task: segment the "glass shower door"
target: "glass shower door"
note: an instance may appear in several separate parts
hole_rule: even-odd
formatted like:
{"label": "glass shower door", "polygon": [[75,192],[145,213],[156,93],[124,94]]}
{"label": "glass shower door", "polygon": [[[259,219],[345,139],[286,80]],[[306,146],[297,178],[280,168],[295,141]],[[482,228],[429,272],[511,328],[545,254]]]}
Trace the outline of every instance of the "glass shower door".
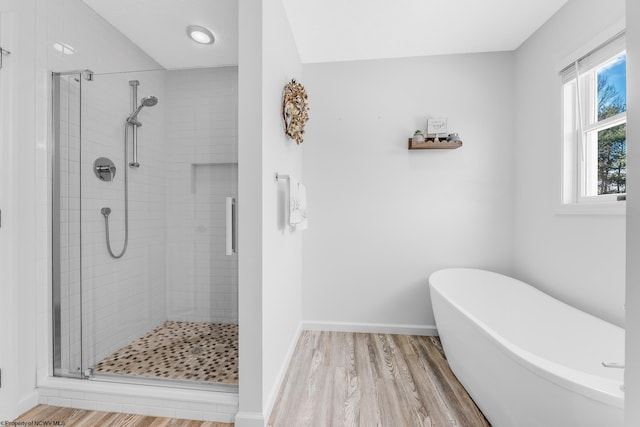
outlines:
{"label": "glass shower door", "polygon": [[[165,208],[166,176],[164,153],[163,123],[166,100],[164,96],[164,70],[155,71],[96,74],[91,82],[86,82],[82,95],[82,127],[83,133],[81,161],[83,165],[81,198],[82,230],[83,348],[84,365],[92,369],[91,375],[103,374],[109,376],[130,373],[129,365],[120,370],[118,362],[98,364],[161,324],[166,318],[165,264],[166,260],[165,240],[166,232]],[[106,158],[113,169],[100,179],[93,170]],[[144,99],[154,97],[157,103],[140,109],[136,117],[129,119]]]}
{"label": "glass shower door", "polygon": [[106,381],[145,382],[153,378],[155,384],[169,385],[186,381],[194,386],[235,391],[238,381],[238,257],[236,252],[237,148],[237,67],[175,71],[157,70],[97,74],[75,73],[53,75],[53,249],[54,375]]}
{"label": "glass shower door", "polygon": [[80,208],[81,170],[80,162],[81,148],[81,96],[83,80],[82,72],[65,74],[57,73],[52,74],[53,100],[52,118],[53,132],[52,192],[52,279],[54,375],[69,377],[82,377],[84,368],[82,361],[82,300],[81,277],[81,236],[80,232],[81,216]]}

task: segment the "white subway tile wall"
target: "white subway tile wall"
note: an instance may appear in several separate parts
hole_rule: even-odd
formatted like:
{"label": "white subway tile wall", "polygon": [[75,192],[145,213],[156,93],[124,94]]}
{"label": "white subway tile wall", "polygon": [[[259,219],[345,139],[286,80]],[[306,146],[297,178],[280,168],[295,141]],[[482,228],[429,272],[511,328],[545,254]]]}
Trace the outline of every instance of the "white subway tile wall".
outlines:
{"label": "white subway tile wall", "polygon": [[167,123],[168,157],[167,250],[167,274],[168,320],[204,322],[238,323],[238,282],[237,255],[225,255],[225,197],[237,197],[237,66],[188,70],[169,71],[167,79]]}
{"label": "white subway tile wall", "polygon": [[[166,71],[145,72],[96,75],[93,82],[85,83],[82,88],[82,174],[82,280],[84,360],[87,367],[94,364],[166,320],[166,283],[164,269],[166,254],[166,157],[165,124],[166,98],[165,93]],[[137,116],[142,125],[138,129],[138,154],[139,168],[130,168],[124,158],[125,121],[132,109],[132,93],[131,80],[139,80],[138,100],[151,94],[159,98],[157,106],[144,108]],[[129,175],[129,237],[126,254],[120,259],[111,258],[106,247],[105,222],[100,208],[109,207],[112,211],[109,220],[111,247],[115,254],[121,253],[124,243],[125,220],[124,199],[125,172]],[[97,157],[109,157],[117,167],[114,179],[110,182],[100,181],[94,173],[92,166]],[[129,125],[128,161],[132,159],[131,129]]]}

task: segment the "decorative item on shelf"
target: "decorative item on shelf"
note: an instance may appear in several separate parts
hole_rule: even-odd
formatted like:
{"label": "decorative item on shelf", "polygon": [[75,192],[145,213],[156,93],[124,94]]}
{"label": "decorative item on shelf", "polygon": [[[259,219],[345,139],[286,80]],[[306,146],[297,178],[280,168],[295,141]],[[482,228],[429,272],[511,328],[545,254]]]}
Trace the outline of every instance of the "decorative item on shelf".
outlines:
{"label": "decorative item on shelf", "polygon": [[427,136],[433,135],[434,142],[439,142],[438,134],[447,134],[447,118],[433,118],[431,119],[427,119]]}
{"label": "decorative item on shelf", "polygon": [[422,130],[416,130],[414,133],[412,140],[415,143],[424,142],[425,140],[424,134],[423,134]]}
{"label": "decorative item on shelf", "polygon": [[456,142],[460,141],[460,139],[457,133],[452,133],[448,135],[447,140],[449,142]]}
{"label": "decorative item on shelf", "polygon": [[309,109],[307,99],[308,97],[304,86],[293,79],[284,88],[282,107],[282,112],[286,134],[293,139],[299,144],[303,142],[304,127],[309,117],[308,113]]}

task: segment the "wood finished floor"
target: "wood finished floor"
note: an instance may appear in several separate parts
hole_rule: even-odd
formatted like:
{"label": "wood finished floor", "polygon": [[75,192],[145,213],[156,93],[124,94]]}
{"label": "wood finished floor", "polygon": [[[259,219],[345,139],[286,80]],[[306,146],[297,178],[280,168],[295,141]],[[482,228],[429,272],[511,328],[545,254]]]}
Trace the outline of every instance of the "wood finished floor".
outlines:
{"label": "wood finished floor", "polygon": [[438,337],[376,334],[304,331],[300,338],[270,418],[268,425],[275,427],[331,426],[394,427],[435,426],[485,427],[491,426],[449,368]]}
{"label": "wood finished floor", "polygon": [[[66,408],[44,405],[38,405],[20,416],[14,421],[18,422],[33,423],[29,425],[63,425],[66,427],[94,427],[98,426],[113,427],[127,426],[128,427],[233,427],[233,424],[177,419],[118,413],[114,413]],[[63,422],[64,424],[53,424],[53,422]],[[39,424],[36,422],[47,422]]]}

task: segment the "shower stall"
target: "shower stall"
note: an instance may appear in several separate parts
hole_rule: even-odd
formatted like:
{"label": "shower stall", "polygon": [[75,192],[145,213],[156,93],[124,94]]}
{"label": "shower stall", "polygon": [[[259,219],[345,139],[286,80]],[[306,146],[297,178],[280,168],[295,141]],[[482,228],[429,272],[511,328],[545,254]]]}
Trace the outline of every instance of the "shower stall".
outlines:
{"label": "shower stall", "polygon": [[236,248],[237,164],[237,66],[173,71],[161,70],[110,73],[95,73],[89,70],[52,73],[52,223],[53,369],[56,376],[108,381],[142,382],[237,391],[238,371],[238,268]]}

